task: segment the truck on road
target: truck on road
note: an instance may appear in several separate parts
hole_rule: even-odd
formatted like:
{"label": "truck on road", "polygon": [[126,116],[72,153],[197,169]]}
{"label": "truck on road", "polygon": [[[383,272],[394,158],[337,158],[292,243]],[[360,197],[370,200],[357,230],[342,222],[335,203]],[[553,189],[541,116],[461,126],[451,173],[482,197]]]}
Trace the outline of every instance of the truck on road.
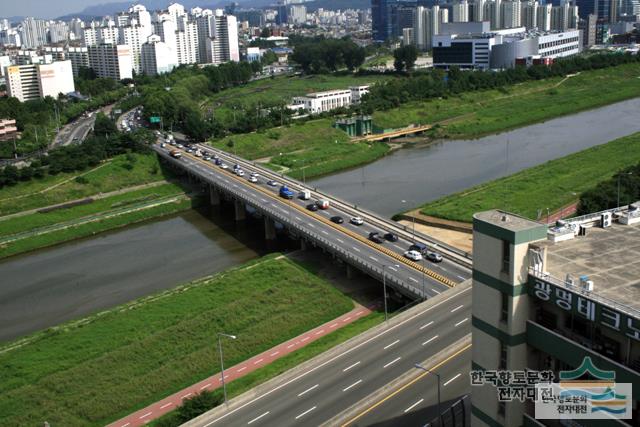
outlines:
{"label": "truck on road", "polygon": [[179,150],[178,150],[175,149],[170,151],[170,155],[175,158],[178,159],[182,157],[182,155]]}

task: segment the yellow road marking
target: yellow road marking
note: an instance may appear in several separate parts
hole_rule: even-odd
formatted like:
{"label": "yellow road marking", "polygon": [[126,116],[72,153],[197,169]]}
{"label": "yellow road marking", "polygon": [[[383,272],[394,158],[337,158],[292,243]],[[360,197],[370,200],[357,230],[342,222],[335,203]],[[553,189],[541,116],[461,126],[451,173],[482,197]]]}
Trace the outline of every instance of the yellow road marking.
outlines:
{"label": "yellow road marking", "polygon": [[[425,376],[429,374],[428,372],[423,372],[423,373],[384,398],[368,408],[348,421],[341,426],[343,427],[348,426],[368,413],[385,402],[401,392],[415,383]],[[432,371],[439,368],[464,352],[471,348],[471,344],[469,344],[444,360],[433,366],[428,369]]]}
{"label": "yellow road marking", "polygon": [[[296,209],[305,215],[310,216],[328,225],[336,230],[353,238],[365,244],[378,251],[383,253],[412,268],[421,272],[447,286],[452,287],[456,286],[456,282],[441,275],[392,251],[373,242],[343,227],[341,227],[327,219],[296,204],[289,202],[288,205]],[[237,176],[230,170],[218,169],[237,181],[243,184],[248,184],[264,194],[277,201],[282,202],[282,198],[256,184],[250,182]],[[217,170],[210,165],[212,164],[186,152],[181,153],[213,170]]]}

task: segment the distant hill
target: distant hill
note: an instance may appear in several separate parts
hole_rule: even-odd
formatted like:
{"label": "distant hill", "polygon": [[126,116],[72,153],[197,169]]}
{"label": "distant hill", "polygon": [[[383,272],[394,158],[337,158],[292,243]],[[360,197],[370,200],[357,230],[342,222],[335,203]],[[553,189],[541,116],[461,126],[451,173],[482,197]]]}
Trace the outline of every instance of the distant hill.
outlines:
{"label": "distant hill", "polygon": [[371,7],[371,0],[316,0],[312,2],[304,3],[308,11],[314,11],[320,8],[331,10],[335,10],[358,9],[367,9]]}

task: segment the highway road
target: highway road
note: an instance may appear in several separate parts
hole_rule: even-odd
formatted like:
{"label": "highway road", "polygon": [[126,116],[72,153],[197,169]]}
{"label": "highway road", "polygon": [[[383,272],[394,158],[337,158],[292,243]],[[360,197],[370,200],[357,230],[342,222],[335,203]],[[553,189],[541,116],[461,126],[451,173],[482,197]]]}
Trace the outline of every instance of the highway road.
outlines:
{"label": "highway road", "polygon": [[[336,230],[355,234],[365,242],[370,231],[385,232],[379,227],[374,227],[367,223],[357,226],[349,223],[349,216],[334,206],[325,211],[320,211],[312,213],[305,209],[306,205],[313,202],[313,198],[308,201],[298,199],[286,200],[277,196],[279,186],[269,186],[265,183],[266,177],[260,176],[258,184],[249,183],[246,177],[240,178],[228,170],[223,170],[209,162],[183,152],[183,157],[178,161],[181,165],[234,192],[248,198],[254,206],[271,209],[296,226],[312,230],[324,239],[345,250],[380,271],[386,266],[386,277],[400,279],[416,294],[431,297],[439,294],[448,288],[439,281],[422,273],[415,268],[421,266],[449,279],[453,282],[458,283],[471,277],[468,270],[447,259],[440,263],[434,263],[424,260],[417,264],[397,260],[410,245],[411,241],[401,239],[396,242],[386,242],[381,245],[363,243],[349,234],[336,233]],[[345,221],[342,225],[333,224],[327,220],[334,215],[342,215]],[[167,156],[167,150],[174,148],[168,145],[163,149],[157,145],[153,148]],[[393,252],[397,258],[388,255],[384,250]],[[252,169],[244,168],[247,176]],[[317,216],[322,217],[324,221],[318,220]],[[264,171],[259,170],[259,174],[264,175]],[[234,159],[224,159],[230,161]]]}
{"label": "highway road", "polygon": [[[415,308],[398,319],[393,319],[388,326],[356,344],[343,348],[341,352],[299,373],[295,377],[240,404],[231,404],[227,412],[219,413],[215,411],[191,424],[203,427],[216,426],[305,426],[322,424],[376,390],[392,381],[413,367],[416,362],[422,361],[446,348],[469,333],[471,310],[471,286],[465,285],[453,289],[425,304]],[[450,382],[447,387],[458,381],[450,390],[456,392],[456,387],[461,387],[469,368],[467,360],[450,368],[444,368],[443,375],[455,377],[459,371],[460,375]]]}
{"label": "highway road", "polygon": [[97,113],[102,112],[108,114],[113,106],[114,105],[108,105],[94,112],[92,112],[90,117],[82,116],[64,126],[56,136],[52,144],[53,147],[60,146],[66,146],[75,143],[82,142],[94,125]]}
{"label": "highway road", "polygon": [[[421,427],[437,417],[438,411],[437,377],[427,373],[423,373],[413,381],[407,383],[390,392],[364,409],[354,417],[345,421],[343,426],[360,427],[368,426],[383,427]],[[471,391],[471,387],[468,374],[471,366],[471,348],[469,347],[432,371],[441,376],[441,408],[448,408],[453,404]],[[465,414],[470,417],[469,413]]]}

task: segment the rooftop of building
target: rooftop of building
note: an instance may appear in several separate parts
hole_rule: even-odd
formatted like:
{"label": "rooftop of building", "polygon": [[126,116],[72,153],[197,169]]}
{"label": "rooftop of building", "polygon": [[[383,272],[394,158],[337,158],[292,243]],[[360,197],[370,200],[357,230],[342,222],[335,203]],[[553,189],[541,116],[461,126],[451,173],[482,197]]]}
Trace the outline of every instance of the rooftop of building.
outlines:
{"label": "rooftop of building", "polygon": [[640,222],[629,225],[621,224],[614,221],[610,227],[602,228],[596,224],[586,229],[586,236],[577,236],[569,240],[554,242],[547,240],[540,245],[547,248],[547,260],[543,269],[556,279],[565,280],[569,273],[577,283],[581,276],[585,276],[594,283],[593,292],[596,294],[630,307],[640,311]]}
{"label": "rooftop of building", "polygon": [[542,224],[539,222],[511,213],[501,210],[494,209],[494,210],[479,212],[473,215],[474,220],[479,220],[483,222],[495,225],[513,232],[518,232],[528,230],[534,228],[539,228]]}

